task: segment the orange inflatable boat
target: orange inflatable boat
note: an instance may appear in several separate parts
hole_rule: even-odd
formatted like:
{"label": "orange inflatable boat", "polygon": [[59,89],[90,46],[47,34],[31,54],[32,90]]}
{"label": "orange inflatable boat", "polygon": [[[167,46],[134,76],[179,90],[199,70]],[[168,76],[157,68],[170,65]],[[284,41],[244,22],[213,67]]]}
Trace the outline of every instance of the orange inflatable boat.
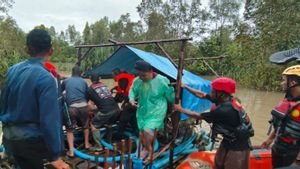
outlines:
{"label": "orange inflatable boat", "polygon": [[[177,167],[177,169],[212,169],[214,165],[214,159],[216,151],[202,151],[194,153],[193,153],[188,156],[186,160]],[[250,156],[249,168],[252,169],[272,169],[272,165],[271,150],[261,149],[256,149],[251,151]]]}

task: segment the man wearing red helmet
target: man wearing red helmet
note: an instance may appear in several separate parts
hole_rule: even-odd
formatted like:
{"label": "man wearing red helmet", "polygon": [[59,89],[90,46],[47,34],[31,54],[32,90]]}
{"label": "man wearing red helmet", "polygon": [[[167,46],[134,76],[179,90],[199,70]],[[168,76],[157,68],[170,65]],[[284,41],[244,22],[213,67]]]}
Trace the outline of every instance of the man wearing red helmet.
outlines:
{"label": "man wearing red helmet", "polygon": [[192,117],[198,119],[203,119],[209,123],[213,124],[212,128],[214,137],[218,134],[221,134],[223,138],[222,142],[216,154],[215,159],[215,169],[247,169],[249,165],[250,143],[250,136],[253,136],[253,130],[249,119],[240,103],[231,95],[235,93],[236,83],[235,81],[229,78],[225,77],[221,77],[214,80],[211,85],[212,86],[212,90],[210,95],[206,94],[202,92],[191,88],[185,85],[182,86],[198,97],[208,99],[216,105],[209,111],[211,112],[200,113],[189,111],[191,110],[184,109],[179,105],[175,105],[174,109],[191,116]]}

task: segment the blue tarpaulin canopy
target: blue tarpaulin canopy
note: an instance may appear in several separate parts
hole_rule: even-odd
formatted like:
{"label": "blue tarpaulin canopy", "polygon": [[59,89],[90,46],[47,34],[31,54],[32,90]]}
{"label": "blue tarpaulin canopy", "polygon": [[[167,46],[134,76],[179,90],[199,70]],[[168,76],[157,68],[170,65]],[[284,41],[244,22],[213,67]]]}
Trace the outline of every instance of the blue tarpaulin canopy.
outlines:
{"label": "blue tarpaulin canopy", "polygon": [[[102,63],[96,66],[92,69],[86,72],[85,73],[85,77],[95,73],[99,74],[103,78],[110,78],[112,75],[112,70],[119,67],[123,71],[129,72],[134,74],[134,66],[137,60],[143,60],[149,63],[153,66],[155,70],[164,75],[168,77],[171,81],[175,81],[177,77],[177,71],[176,67],[172,64],[168,58],[157,55],[153,53],[147,52],[128,46],[122,46],[116,50],[109,58]],[[195,97],[195,96],[184,89],[182,95],[182,106],[193,111],[202,112],[209,109],[211,104],[209,101]],[[183,73],[182,82],[187,85],[195,89],[201,90],[206,93],[210,93],[211,88],[210,85],[210,81],[204,79],[184,69]],[[181,117],[183,120],[188,118],[186,115],[182,114]]]}

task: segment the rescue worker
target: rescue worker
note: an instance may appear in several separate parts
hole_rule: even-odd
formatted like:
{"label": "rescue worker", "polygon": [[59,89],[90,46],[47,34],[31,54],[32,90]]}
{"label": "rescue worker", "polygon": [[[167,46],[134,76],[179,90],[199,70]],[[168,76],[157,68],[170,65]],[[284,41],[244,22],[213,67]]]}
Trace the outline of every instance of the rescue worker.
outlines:
{"label": "rescue worker", "polygon": [[98,75],[97,74],[93,74],[90,79],[92,83],[90,86],[88,90],[88,96],[90,100],[94,102],[98,109],[96,113],[91,122],[91,128],[95,142],[100,150],[102,147],[100,143],[101,138],[99,128],[101,128],[104,124],[109,123],[107,122],[113,123],[115,122],[119,113],[119,109],[118,105],[111,94],[110,90],[109,89],[106,85],[99,81],[100,79]]}
{"label": "rescue worker", "polygon": [[54,77],[44,68],[44,63],[53,53],[51,38],[47,31],[39,29],[35,29],[30,31],[26,38],[26,52],[32,57],[18,64],[16,64],[9,68],[6,78],[4,89],[2,93],[1,100],[2,105],[1,109],[0,120],[3,124],[3,143],[6,149],[12,154],[18,165],[21,169],[39,169],[44,168],[45,161],[48,162],[58,169],[69,169],[69,167],[60,157],[62,152],[61,131],[61,116],[57,99],[58,93]]}
{"label": "rescue worker", "polygon": [[212,90],[210,95],[206,94],[202,92],[191,88],[185,85],[182,86],[195,95],[199,97],[208,99],[213,102],[215,106],[210,112],[200,113],[195,112],[182,108],[181,105],[174,105],[174,109],[185,114],[189,115],[194,118],[201,120],[203,119],[209,123],[213,124],[212,131],[213,129],[213,133],[222,135],[223,139],[216,153],[215,160],[215,169],[247,169],[249,165],[250,143],[250,138],[253,134],[253,130],[249,119],[240,103],[231,95],[235,93],[236,86],[236,82],[229,78],[225,77],[221,77],[214,80],[211,85],[212,86]]}
{"label": "rescue worker", "polygon": [[129,91],[133,81],[135,77],[135,76],[129,73],[125,72],[120,72],[122,71],[118,68],[117,68],[112,71],[113,78],[116,83],[116,86],[111,90],[115,90],[114,89],[118,92],[116,93],[119,94],[123,96],[128,97]]}
{"label": "rescue worker", "polygon": [[128,96],[130,88],[135,77],[135,76],[131,74],[126,72],[122,72],[118,67],[111,72],[116,83],[116,86],[111,91],[116,90],[117,92],[115,98],[115,99],[118,103],[122,103],[121,107],[121,111],[119,119],[119,123],[118,127],[119,129],[119,133],[122,135],[125,129],[127,124],[130,123],[131,126],[134,131],[138,131],[136,116],[136,107],[130,105]]}
{"label": "rescue worker", "polygon": [[296,159],[300,146],[300,91],[300,65],[295,65],[297,66],[292,66],[284,70],[282,74],[283,78],[282,84],[283,88],[286,93],[286,97],[271,111],[272,117],[271,121],[274,129],[269,136],[266,141],[263,142],[261,146],[264,148],[268,148],[274,141],[272,148],[272,164],[274,168],[288,166],[292,164]]}
{"label": "rescue worker", "polygon": [[[152,148],[151,143],[153,141],[154,131],[156,129],[158,130],[164,128],[164,120],[166,116],[167,111],[168,103],[174,103],[175,99],[174,91],[173,87],[169,86],[170,82],[167,78],[154,72],[150,64],[141,60],[136,62],[135,67],[136,72],[137,70],[138,77],[134,80],[129,93],[129,100],[132,106],[137,107],[137,111],[136,115],[137,119],[138,127],[143,136],[143,141],[144,149],[141,153],[141,157],[144,158],[146,157],[148,152],[152,152]],[[137,97],[139,99],[136,101]]]}
{"label": "rescue worker", "polygon": [[76,128],[80,125],[83,129],[84,139],[84,147],[87,149],[91,147],[91,145],[89,142],[89,118],[88,114],[89,110],[88,105],[88,86],[86,82],[83,78],[79,77],[81,76],[81,71],[79,66],[75,66],[72,70],[72,76],[63,81],[62,86],[62,90],[66,90],[66,102],[69,108],[70,117],[71,121],[71,125],[70,126],[66,126],[67,130],[67,141],[69,145],[69,152],[66,154],[70,157],[74,157],[74,137],[73,133]]}

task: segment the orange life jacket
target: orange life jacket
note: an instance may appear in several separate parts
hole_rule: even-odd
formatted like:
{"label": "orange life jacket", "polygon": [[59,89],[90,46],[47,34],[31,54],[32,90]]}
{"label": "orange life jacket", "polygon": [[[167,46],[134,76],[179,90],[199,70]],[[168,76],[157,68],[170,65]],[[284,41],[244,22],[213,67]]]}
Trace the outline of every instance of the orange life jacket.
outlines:
{"label": "orange life jacket", "polygon": [[[127,73],[121,73],[115,77],[115,81],[117,82],[117,87],[116,89],[118,94],[121,94],[125,96],[128,96],[130,88],[135,77],[134,76],[134,75]],[[126,83],[124,87],[123,84],[120,83],[123,81]]]}
{"label": "orange life jacket", "polygon": [[273,119],[274,123],[274,127],[277,132],[278,136],[278,138],[287,143],[293,143],[296,141],[300,140],[300,102],[290,101],[286,99],[284,99],[281,103],[272,110]]}

